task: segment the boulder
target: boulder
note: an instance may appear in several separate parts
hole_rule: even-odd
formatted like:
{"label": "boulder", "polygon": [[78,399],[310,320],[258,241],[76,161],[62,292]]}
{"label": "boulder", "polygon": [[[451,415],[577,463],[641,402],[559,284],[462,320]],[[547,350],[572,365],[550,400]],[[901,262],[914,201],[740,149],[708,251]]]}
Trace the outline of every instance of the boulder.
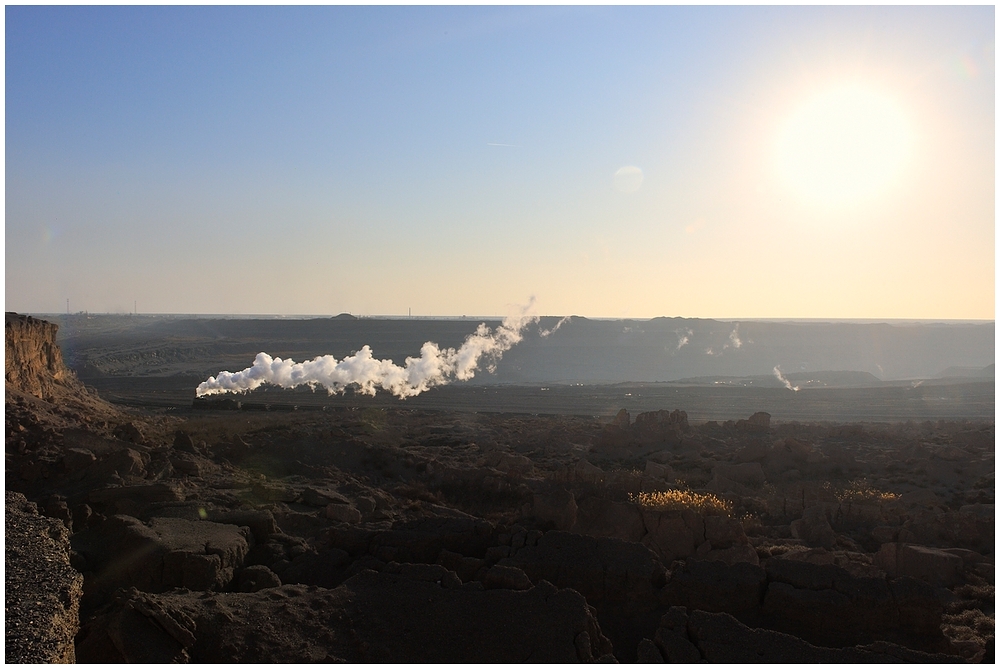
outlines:
{"label": "boulder", "polygon": [[632,438],[642,444],[647,445],[661,443],[678,443],[682,434],[689,430],[688,420],[686,412],[678,410],[670,411],[664,410],[649,412],[645,412],[638,414],[631,428]]}
{"label": "boulder", "polygon": [[743,432],[754,433],[765,433],[769,430],[770,414],[765,412],[757,412],[745,420],[738,420],[735,425],[736,429]]}
{"label": "boulder", "polygon": [[724,464],[716,465],[713,469],[713,476],[719,478],[724,478],[741,484],[751,488],[760,488],[765,482],[765,476],[763,470],[758,462],[746,462],[737,464]]}
{"label": "boulder", "polygon": [[672,573],[661,594],[662,605],[719,612],[728,612],[745,621],[756,622],[759,618],[759,612],[767,584],[766,572],[758,566],[744,562],[731,565],[718,561],[688,561]]}
{"label": "boulder", "polygon": [[572,479],[570,480],[594,484],[599,484],[604,482],[605,478],[605,474],[602,469],[592,464],[585,459],[581,459],[572,467]]}
{"label": "boulder", "polygon": [[329,548],[319,551],[308,550],[294,557],[288,565],[278,571],[281,581],[286,584],[299,584],[329,588],[337,587],[347,576],[347,569],[350,562],[350,557],[345,551],[335,548]]}
{"label": "boulder", "polygon": [[523,570],[535,584],[545,579],[561,587],[572,587],[586,596],[588,600],[597,602],[658,601],[658,593],[666,579],[665,569],[653,553],[641,545],[612,538],[594,538],[558,531],[544,533],[535,546],[525,546],[509,557],[503,559],[497,564],[517,567]]}
{"label": "boulder", "polygon": [[522,455],[502,452],[496,452],[486,459],[489,466],[509,475],[522,477],[530,475],[533,471],[534,465],[530,459]]}
{"label": "boulder", "polygon": [[277,587],[282,585],[280,578],[272,570],[265,566],[261,565],[254,565],[245,568],[239,573],[238,580],[238,590],[241,592],[256,592],[263,589]]}
{"label": "boulder", "polygon": [[496,564],[490,567],[486,572],[483,581],[486,589],[495,589],[500,588],[514,590],[529,590],[532,586],[531,581],[525,572],[521,569],[513,566]]}
{"label": "boulder", "polygon": [[652,509],[642,509],[642,517],[646,532],[641,543],[651,549],[666,565],[674,560],[691,556],[704,541],[704,524],[701,516],[693,512],[663,512]]}
{"label": "boulder", "polygon": [[240,509],[236,510],[214,509],[207,511],[207,520],[218,523],[248,527],[254,538],[255,543],[261,544],[267,542],[271,536],[279,532],[277,524],[271,511],[264,509]]}
{"label": "boulder", "polygon": [[388,573],[399,574],[408,579],[435,583],[445,588],[460,588],[463,584],[460,578],[453,572],[438,564],[430,565],[426,564],[398,563],[388,563],[381,571]]}
{"label": "boulder", "polygon": [[471,557],[484,558],[490,546],[494,546],[493,527],[489,522],[477,519],[432,517],[420,520],[395,524],[392,530],[375,531],[346,527],[328,529],[327,534],[328,544],[342,549],[353,555],[367,553],[385,562],[416,563],[434,564],[444,550]]}
{"label": "boulder", "polygon": [[113,432],[113,437],[119,441],[136,444],[145,444],[144,436],[138,426],[136,426],[134,422],[130,421],[118,425]]}
{"label": "boulder", "polygon": [[686,634],[661,627],[656,632],[654,638],[655,647],[659,650],[664,661],[670,663],[691,664],[698,663],[703,659],[697,647],[688,640]]}
{"label": "boulder", "polygon": [[620,661],[635,661],[634,651],[643,637],[649,638],[654,633],[658,617],[659,593],[666,579],[666,570],[653,553],[639,544],[611,538],[596,538],[551,530],[541,537],[535,546],[526,545],[512,555],[499,561],[498,565],[517,567],[525,572],[534,584],[546,581],[580,592],[597,610],[602,629],[618,650],[616,655]]}
{"label": "boulder", "polygon": [[875,557],[875,563],[892,577],[907,576],[921,580],[935,586],[952,587],[961,582],[964,563],[962,557],[951,552],[930,547],[907,544],[887,543],[882,545]]}
{"label": "boulder", "polygon": [[817,505],[804,508],[802,518],[791,523],[791,532],[793,537],[802,541],[810,546],[828,548],[832,548],[836,545],[837,537],[826,515],[827,510],[825,505]]}
{"label": "boulder", "polygon": [[639,644],[637,651],[637,662],[641,664],[660,663],[664,663],[664,657],[654,643],[648,639],[642,639]]}
{"label": "boulder", "polygon": [[899,536],[899,540],[920,545],[947,548],[964,548],[986,554],[994,550],[995,540],[995,524],[993,516],[978,512],[949,511],[943,512],[926,511],[922,512],[917,511],[904,523]]}
{"label": "boulder", "polygon": [[176,587],[205,590],[225,588],[230,582],[237,568],[241,567],[250,547],[249,529],[205,521],[193,521],[177,518],[154,518],[147,526],[134,517],[118,515],[72,536],[73,549],[79,553],[88,574],[86,596],[96,603],[103,602],[110,593],[121,587],[133,587],[145,592],[159,592]]}
{"label": "boulder", "polygon": [[352,523],[356,523],[360,522],[362,517],[360,512],[355,507],[337,503],[332,503],[327,505],[325,512],[326,517],[337,522]]}
{"label": "boulder", "polygon": [[562,488],[548,493],[534,493],[531,513],[541,522],[550,523],[558,530],[568,530],[573,528],[577,521],[578,508],[573,493]]}
{"label": "boulder", "polygon": [[659,463],[653,460],[647,460],[644,470],[644,477],[655,480],[669,482],[674,480],[674,473],[670,465]]}
{"label": "boulder", "polygon": [[178,430],[175,434],[173,442],[173,446],[174,450],[195,455],[201,455],[195,444],[191,436],[186,432]]}
{"label": "boulder", "polygon": [[458,553],[446,550],[442,550],[438,559],[438,563],[448,569],[455,572],[463,582],[470,581],[474,579],[480,570],[485,564],[485,560],[478,558],[464,556]]}
{"label": "boulder", "polygon": [[69,448],[65,450],[63,458],[63,465],[70,477],[75,479],[82,478],[85,474],[86,469],[96,462],[97,458],[91,450],[83,448]]}
{"label": "boulder", "polygon": [[942,606],[936,598],[936,590],[927,584],[905,577],[887,581],[880,577],[856,577],[843,568],[832,564],[818,564],[796,559],[771,558],[765,563],[768,585],[761,610],[768,627],[797,636],[811,643],[828,646],[844,646],[884,641],[900,643],[929,652],[942,651],[947,645],[941,632]]}
{"label": "boulder", "polygon": [[350,505],[351,501],[346,497],[334,489],[326,488],[305,487],[302,491],[299,497],[296,501],[309,506],[320,507],[326,507],[331,504]]}
{"label": "boulder", "polygon": [[614,501],[596,497],[585,497],[577,503],[577,521],[572,527],[574,532],[594,537],[609,537],[638,542],[645,533],[642,515],[635,504]]}
{"label": "boulder", "polygon": [[144,510],[155,504],[183,501],[184,495],[183,488],[176,484],[160,483],[112,487],[93,490],[88,494],[88,500],[92,505],[101,509],[107,509],[113,513],[120,510],[126,510],[131,511],[131,515],[141,514]]}

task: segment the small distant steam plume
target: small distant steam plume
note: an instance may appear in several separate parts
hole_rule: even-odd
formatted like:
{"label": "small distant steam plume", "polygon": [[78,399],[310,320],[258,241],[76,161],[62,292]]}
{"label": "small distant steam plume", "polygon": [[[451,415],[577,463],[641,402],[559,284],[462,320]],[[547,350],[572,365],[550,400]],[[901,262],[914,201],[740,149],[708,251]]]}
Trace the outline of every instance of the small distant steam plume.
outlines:
{"label": "small distant steam plume", "polygon": [[778,380],[783,383],[785,387],[792,391],[797,392],[800,390],[800,386],[793,386],[783,374],[780,370],[779,366],[776,365],[773,369],[773,373]]}
{"label": "small distant steam plume", "polygon": [[[339,361],[329,354],[302,363],[274,358],[263,352],[257,355],[252,366],[236,373],[224,371],[200,384],[196,391],[197,396],[234,392],[248,392],[266,383],[286,388],[323,386],[330,394],[342,392],[354,384],[362,394],[373,395],[379,387],[401,398],[416,396],[432,387],[446,384],[454,380],[464,381],[473,378],[481,362],[485,362],[487,371],[493,372],[502,354],[521,341],[524,328],[538,321],[538,316],[531,314],[533,300],[518,313],[507,317],[495,331],[481,323],[458,349],[442,349],[434,342],[425,342],[419,358],[408,357],[402,367],[392,361],[375,359],[368,345]],[[543,336],[553,333],[565,320]]]}
{"label": "small distant steam plume", "polygon": [[540,329],[539,331],[539,335],[544,338],[549,336],[554,333],[558,330],[566,323],[570,322],[573,316],[566,316],[561,319],[557,322],[555,326],[548,330]]}
{"label": "small distant steam plume", "polygon": [[738,349],[742,346],[742,342],[738,335],[738,329],[739,325],[737,324],[732,331],[729,336],[730,343],[733,347]]}
{"label": "small distant steam plume", "polygon": [[679,329],[674,332],[678,335],[678,343],[675,350],[680,350],[681,348],[689,343],[690,339],[693,335],[693,330],[689,329],[683,330]]}

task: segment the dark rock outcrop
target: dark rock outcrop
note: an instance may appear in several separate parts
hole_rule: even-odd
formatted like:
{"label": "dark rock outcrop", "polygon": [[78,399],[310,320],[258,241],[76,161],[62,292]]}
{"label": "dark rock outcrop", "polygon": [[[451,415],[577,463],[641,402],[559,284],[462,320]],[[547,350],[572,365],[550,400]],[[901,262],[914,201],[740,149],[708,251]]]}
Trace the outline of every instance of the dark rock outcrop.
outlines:
{"label": "dark rock outcrop", "polygon": [[84,629],[79,645],[79,659],[84,662],[152,662],[185,661],[206,663],[261,662],[460,662],[566,662],[593,661],[613,650],[582,595],[544,582],[528,590],[453,588],[401,573],[363,571],[335,589],[290,585],[247,593],[215,593],[198,595],[179,591],[156,595],[134,591],[123,593],[108,612]]}
{"label": "dark rock outcrop", "polygon": [[941,663],[961,661],[956,656],[924,653],[886,642],[843,648],[825,648],[812,645],[803,640],[787,634],[770,630],[749,628],[728,614],[693,611],[690,615],[687,624],[688,635],[704,660],[711,663],[830,663]]}
{"label": "dark rock outcrop", "polygon": [[170,518],[154,518],[148,524],[127,515],[116,515],[97,525],[74,535],[72,541],[80,569],[87,575],[86,592],[88,606],[95,606],[105,601],[119,587],[133,587],[145,592],[160,592],[176,587],[204,590],[217,590],[228,587],[238,568],[242,567],[250,547],[249,530],[235,525]]}
{"label": "dark rock outcrop", "polygon": [[659,593],[666,579],[666,571],[654,553],[642,545],[613,538],[596,538],[551,530],[540,538],[535,546],[523,546],[509,557],[501,559],[497,564],[520,568],[536,585],[544,580],[561,587],[572,588],[585,596],[588,602],[597,608],[602,628],[615,644],[620,661],[635,661],[632,651],[642,636],[650,634],[655,627],[660,604]]}

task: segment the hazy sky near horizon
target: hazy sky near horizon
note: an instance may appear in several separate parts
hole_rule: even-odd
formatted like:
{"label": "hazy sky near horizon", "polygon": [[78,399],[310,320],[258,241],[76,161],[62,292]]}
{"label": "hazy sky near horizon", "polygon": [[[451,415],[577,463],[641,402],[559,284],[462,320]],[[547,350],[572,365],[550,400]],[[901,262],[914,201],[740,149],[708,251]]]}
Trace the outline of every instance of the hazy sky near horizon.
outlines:
{"label": "hazy sky near horizon", "polygon": [[69,7],[7,6],[6,17],[6,310],[39,313],[71,311],[205,313],[499,315],[535,296],[540,313],[602,317],[995,318],[995,23],[993,7]]}

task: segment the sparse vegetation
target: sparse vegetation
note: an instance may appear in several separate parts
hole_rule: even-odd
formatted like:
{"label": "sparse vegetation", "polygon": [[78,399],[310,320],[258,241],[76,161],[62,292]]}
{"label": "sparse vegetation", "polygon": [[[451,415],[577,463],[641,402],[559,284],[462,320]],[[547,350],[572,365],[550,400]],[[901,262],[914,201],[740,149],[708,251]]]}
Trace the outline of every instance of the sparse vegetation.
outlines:
{"label": "sparse vegetation", "polygon": [[899,498],[898,494],[875,487],[865,478],[860,478],[849,481],[844,487],[835,487],[828,482],[824,484],[825,488],[832,489],[838,501],[860,503],[866,502],[883,503],[889,502]]}
{"label": "sparse vegetation", "polygon": [[692,510],[707,515],[732,515],[732,503],[711,493],[698,493],[684,489],[673,489],[668,491],[644,492],[628,495],[631,501],[643,507],[658,510]]}

